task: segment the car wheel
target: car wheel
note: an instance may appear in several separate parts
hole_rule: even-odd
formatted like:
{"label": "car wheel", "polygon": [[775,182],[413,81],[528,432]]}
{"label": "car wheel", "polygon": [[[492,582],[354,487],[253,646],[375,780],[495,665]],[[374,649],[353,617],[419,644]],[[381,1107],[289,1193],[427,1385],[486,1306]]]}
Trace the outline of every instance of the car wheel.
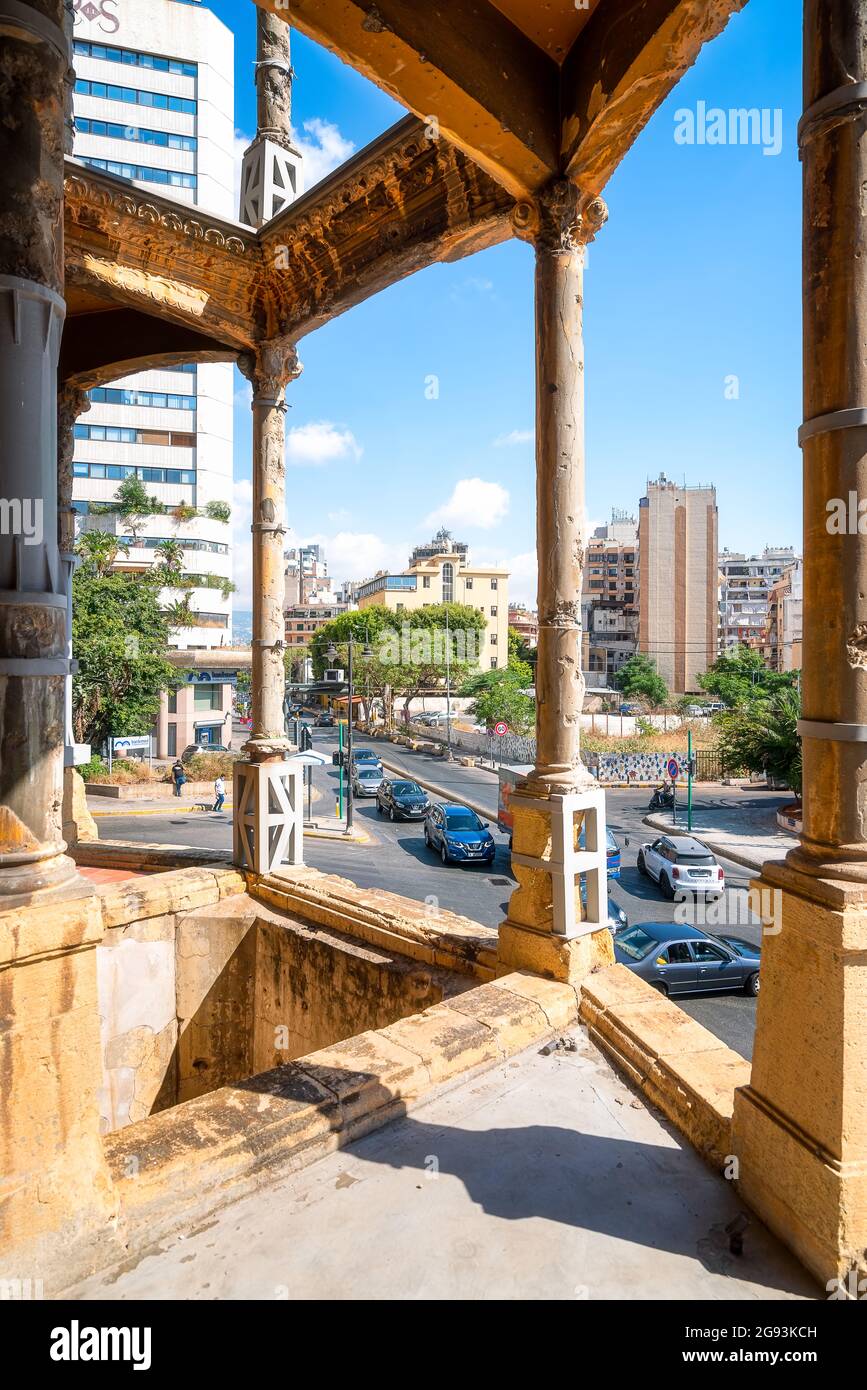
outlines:
{"label": "car wheel", "polygon": [[644,856],[643,851],[639,851],[637,859],[637,868],[640,873],[646,876],[648,872]]}
{"label": "car wheel", "polygon": [[442,845],[440,855],[443,865],[448,865],[449,861],[448,853],[445,844]]}
{"label": "car wheel", "polygon": [[748,978],[744,986],[744,992],[748,995],[754,997],[758,996],[760,988],[760,978],[758,972],[753,972]]}
{"label": "car wheel", "polygon": [[675,891],[671,879],[666,875],[660,875],[660,885],[664,897],[671,902],[675,897]]}
{"label": "car wheel", "polygon": [[652,988],[657,992],[658,992],[665,997],[669,997],[669,989],[667,985],[660,981],[652,982]]}

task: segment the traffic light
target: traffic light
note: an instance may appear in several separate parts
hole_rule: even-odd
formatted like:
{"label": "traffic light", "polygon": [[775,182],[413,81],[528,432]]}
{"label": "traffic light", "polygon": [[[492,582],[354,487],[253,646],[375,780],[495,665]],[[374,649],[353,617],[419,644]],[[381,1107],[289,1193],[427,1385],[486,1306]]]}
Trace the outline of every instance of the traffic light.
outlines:
{"label": "traffic light", "polygon": [[299,745],[300,751],[304,752],[312,750],[312,735],[309,727],[306,723],[301,725]]}
{"label": "traffic light", "polygon": [[332,752],[332,764],[335,766],[341,767],[345,766],[346,761],[345,750],[339,749]]}

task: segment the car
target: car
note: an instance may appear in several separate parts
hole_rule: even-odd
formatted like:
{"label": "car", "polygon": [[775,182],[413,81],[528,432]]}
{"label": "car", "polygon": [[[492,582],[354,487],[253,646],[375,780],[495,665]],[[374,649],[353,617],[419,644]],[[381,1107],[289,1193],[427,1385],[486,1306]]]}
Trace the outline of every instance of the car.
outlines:
{"label": "car", "polygon": [[[619,881],[621,872],[621,861],[620,848],[612,831],[606,827],[606,851],[607,873],[608,878]],[[582,827],[579,837],[579,849],[584,850],[585,846],[585,831]]]}
{"label": "car", "polygon": [[619,707],[619,714],[626,716],[636,716],[641,714],[641,706],[634,703],[621,703]]}
{"label": "car", "polygon": [[228,747],[222,744],[212,743],[208,744],[202,743],[195,743],[187,746],[183,751],[181,758],[181,763],[188,763],[195,755],[212,753],[225,754],[232,752]]}
{"label": "car", "polygon": [[334,727],[334,716],[329,712],[320,712],[314,720],[316,727]]}
{"label": "car", "polygon": [[[607,895],[607,926],[612,935],[616,937],[617,933],[625,929],[629,924],[627,915],[624,909],[620,907],[612,897]],[[586,904],[586,889],[584,880],[582,880],[581,897]]]}
{"label": "car", "polygon": [[[677,923],[648,922],[631,925],[616,934],[613,945],[616,960],[664,995],[741,990],[753,997],[759,993],[760,948],[739,938],[715,937],[697,928]],[[732,939],[740,944],[737,950],[731,943]]]}
{"label": "car", "polygon": [[403,779],[383,779],[377,792],[377,811],[381,814],[388,814],[392,821],[399,819],[414,820],[424,819],[430,807],[428,796],[422,788],[414,781]]}
{"label": "car", "polygon": [[663,835],[653,841],[642,844],[638,851],[637,862],[638,870],[658,883],[665,897],[672,901],[678,892],[687,892],[715,899],[720,897],[725,890],[725,875],[711,851],[694,837],[685,835]]}
{"label": "car", "polygon": [[382,766],[364,763],[356,766],[351,775],[351,784],[352,792],[355,797],[371,796],[375,797],[383,780]]}
{"label": "car", "polygon": [[379,755],[369,749],[361,749],[353,749],[349,764],[350,776],[354,775],[355,771],[364,766],[376,767],[382,774],[382,765]]}
{"label": "car", "polygon": [[444,865],[455,862],[480,862],[492,864],[495,854],[495,843],[486,823],[470,808],[459,804],[443,803],[433,803],[425,820],[424,837],[426,845],[432,850],[439,853]]}

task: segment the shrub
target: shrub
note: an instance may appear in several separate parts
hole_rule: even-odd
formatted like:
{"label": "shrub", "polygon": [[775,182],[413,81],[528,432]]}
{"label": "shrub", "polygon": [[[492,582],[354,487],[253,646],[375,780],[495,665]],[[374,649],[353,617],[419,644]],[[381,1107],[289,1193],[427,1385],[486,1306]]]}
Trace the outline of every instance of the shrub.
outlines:
{"label": "shrub", "polygon": [[85,783],[92,781],[104,781],[108,773],[107,766],[99,755],[93,755],[88,761],[77,766],[76,770],[78,771]]}
{"label": "shrub", "polygon": [[235,760],[232,754],[220,753],[202,753],[194,755],[184,766],[188,779],[196,781],[214,781],[218,775],[223,775],[226,779],[231,779],[233,765]]}

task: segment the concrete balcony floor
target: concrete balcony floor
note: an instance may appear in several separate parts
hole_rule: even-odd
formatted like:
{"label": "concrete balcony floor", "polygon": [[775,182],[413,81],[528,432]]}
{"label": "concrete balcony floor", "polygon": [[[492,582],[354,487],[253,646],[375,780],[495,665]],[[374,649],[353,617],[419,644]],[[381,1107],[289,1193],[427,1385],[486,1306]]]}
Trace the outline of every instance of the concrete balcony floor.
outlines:
{"label": "concrete balcony floor", "polygon": [[731,1255],[725,1227],[743,1208],[730,1184],[713,1173],[658,1115],[630,1090],[580,1028],[575,1029],[577,1052],[543,1055],[535,1048],[434,1095],[407,1116],[224,1208],[206,1223],[116,1276],[96,1275],[68,1293],[79,1299],[352,1299],[777,1300],[825,1297],[791,1255],[754,1218],[746,1231],[742,1256]]}

